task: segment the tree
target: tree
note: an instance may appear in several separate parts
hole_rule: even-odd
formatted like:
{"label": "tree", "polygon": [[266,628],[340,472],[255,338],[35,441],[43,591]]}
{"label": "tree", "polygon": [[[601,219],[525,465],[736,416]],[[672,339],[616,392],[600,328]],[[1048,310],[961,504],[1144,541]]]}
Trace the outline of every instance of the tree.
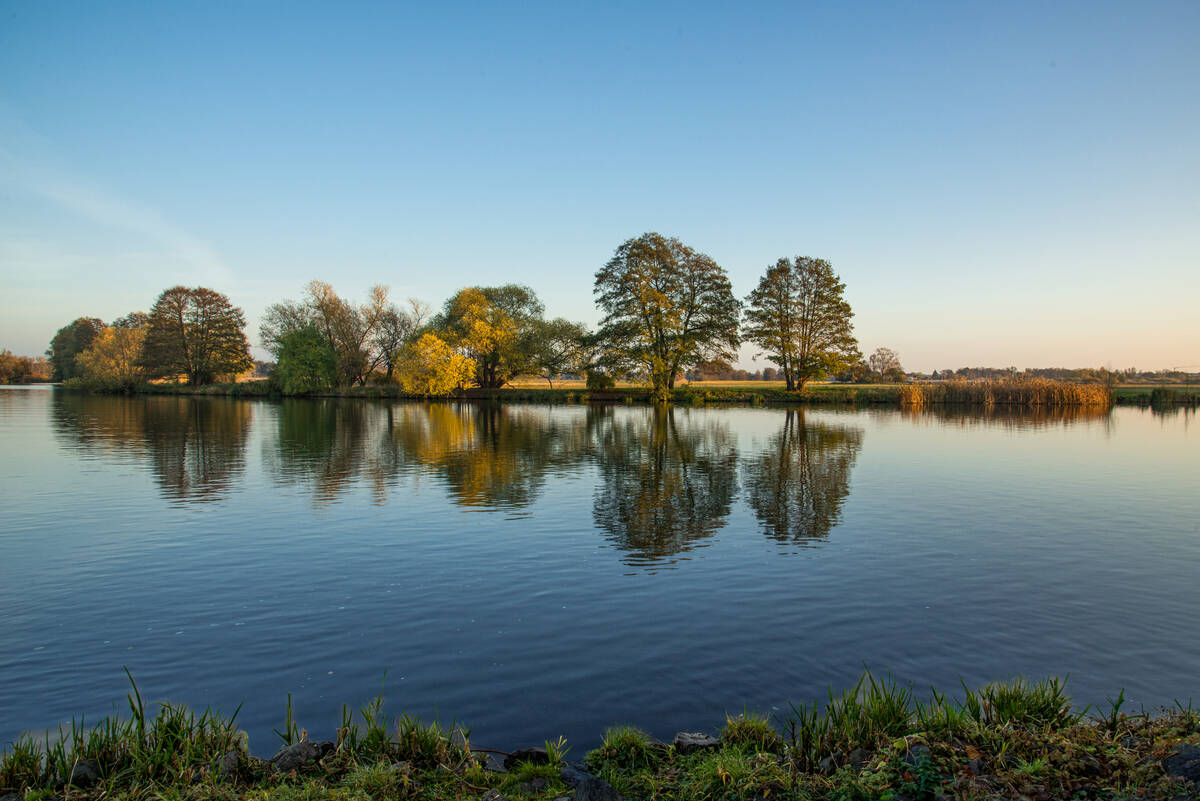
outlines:
{"label": "tree", "polygon": [[435,334],[427,333],[409,347],[409,351],[402,363],[398,381],[406,392],[430,396],[447,395],[471,378],[476,368],[471,359],[456,352]]}
{"label": "tree", "polygon": [[741,304],[734,296],[726,273],[713,259],[688,247],[675,238],[667,238],[655,232],[625,241],[606,265],[596,273],[594,292],[604,315],[599,334],[628,369],[647,374],[656,400],[669,400],[678,373],[705,360],[734,359],[739,342],[738,326]]}
{"label": "tree", "polygon": [[45,362],[39,365],[35,359],[25,356],[17,356],[7,349],[2,349],[0,353],[0,384],[22,384],[34,380],[45,380]]}
{"label": "tree", "polygon": [[743,336],[766,350],[768,358],[781,368],[787,391],[802,390],[806,382],[843,369],[861,358],[853,332],[851,307],[844,298],[845,287],[826,260],[798,256],[794,260],[781,259],[769,268],[747,300],[748,308]]}
{"label": "tree", "polygon": [[886,347],[879,347],[868,358],[867,362],[872,375],[876,380],[897,381],[903,381],[905,376],[900,361],[898,353]]}
{"label": "tree", "polygon": [[62,381],[78,376],[80,371],[76,363],[77,358],[91,343],[94,338],[104,327],[104,323],[96,318],[81,317],[56,332],[46,353],[52,368],[52,381]]}
{"label": "tree", "polygon": [[281,334],[276,341],[277,363],[269,379],[285,394],[305,394],[326,390],[336,385],[338,379],[336,354],[327,339],[315,324],[310,324],[290,329]]}
{"label": "tree", "polygon": [[101,390],[127,392],[143,381],[146,373],[141,359],[148,328],[139,326],[134,327],[114,325],[101,330],[92,343],[76,360],[80,370],[79,378],[88,386]]}
{"label": "tree", "polygon": [[225,295],[204,287],[191,288],[177,286],[166,290],[159,296],[151,310],[143,349],[142,362],[150,376],[185,376],[192,386],[213,382],[220,375],[241,373],[253,365],[244,331],[245,320],[242,310],[232,306]]}
{"label": "tree", "polygon": [[588,331],[583,325],[560,317],[549,321],[539,321],[536,327],[535,351],[533,355],[533,364],[539,375],[547,380],[552,390],[553,378],[567,373],[580,374],[585,373],[590,361],[587,349]]}
{"label": "tree", "polygon": [[480,388],[499,388],[515,376],[535,370],[536,343],[543,323],[544,306],[530,287],[509,284],[496,287],[469,287],[462,289],[447,301],[443,310],[432,323],[432,327],[444,342],[472,360],[475,366],[474,381]]}
{"label": "tree", "polygon": [[335,357],[336,366],[335,385],[346,386],[365,383],[377,369],[386,368],[387,377],[391,378],[396,367],[395,359],[421,326],[429,311],[418,301],[409,299],[410,309],[402,311],[388,300],[388,287],[381,285],[372,286],[366,303],[357,305],[341,298],[330,284],[315,280],[306,287],[306,296],[302,302],[286,301],[267,307],[259,331],[261,343],[279,359],[279,348],[286,334],[314,326],[324,338]]}

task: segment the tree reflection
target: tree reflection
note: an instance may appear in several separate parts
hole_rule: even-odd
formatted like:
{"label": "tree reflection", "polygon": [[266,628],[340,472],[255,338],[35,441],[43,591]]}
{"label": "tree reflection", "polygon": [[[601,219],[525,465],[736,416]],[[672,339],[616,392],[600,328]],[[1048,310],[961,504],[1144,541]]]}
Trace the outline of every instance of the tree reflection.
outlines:
{"label": "tree reflection", "polygon": [[[699,546],[724,524],[737,490],[737,449],[728,427],[702,415],[691,415],[662,405],[643,413],[616,415],[613,410],[592,410],[589,425],[595,439],[594,453],[600,469],[600,483],[595,492],[593,512],[596,525],[606,533],[609,540],[626,553],[627,565],[657,565]],[[677,423],[676,414],[683,416],[683,424]]]}
{"label": "tree reflection", "polygon": [[363,480],[370,485],[374,503],[387,501],[387,491],[402,469],[402,458],[392,440],[393,415],[391,406],[358,399],[324,399],[312,400],[286,399],[277,406],[277,440],[264,446],[264,463],[282,483],[311,482],[314,502],[320,505],[336,502],[356,481]]}
{"label": "tree reflection", "polygon": [[770,439],[765,449],[743,461],[742,470],[747,502],[757,517],[765,534],[776,541],[809,548],[825,538],[840,521],[843,502],[849,493],[850,474],[862,447],[864,434],[861,428],[807,420],[802,409],[788,409],[782,430]]}
{"label": "tree reflection", "polygon": [[548,473],[568,469],[582,462],[587,452],[586,429],[583,415],[540,407],[505,406],[497,404],[461,404],[445,403],[396,406],[392,434],[397,447],[408,461],[419,466],[422,472],[442,479],[455,502],[464,507],[521,508],[535,501]]}
{"label": "tree reflection", "polygon": [[147,460],[165,497],[182,502],[201,502],[223,498],[245,467],[245,451],[254,405],[240,400],[172,396],[168,397],[119,397],[56,392],[52,409],[57,432],[90,450],[99,449]]}

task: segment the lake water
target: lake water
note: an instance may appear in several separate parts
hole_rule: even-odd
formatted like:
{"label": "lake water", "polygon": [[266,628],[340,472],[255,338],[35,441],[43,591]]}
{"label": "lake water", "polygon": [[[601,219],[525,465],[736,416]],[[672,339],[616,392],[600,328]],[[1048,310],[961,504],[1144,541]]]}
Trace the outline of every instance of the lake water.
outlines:
{"label": "lake water", "polygon": [[632,722],[665,739],[678,730],[717,728],[725,712],[776,710],[853,683],[865,666],[909,684],[950,689],[1012,676],[1067,675],[1076,702],[1101,702],[1119,689],[1147,708],[1200,694],[1200,433],[1195,416],[1119,408],[1108,414],[1025,415],[754,408],[656,408],[97,397],[38,387],[0,389],[0,742],[85,714],[90,721],[125,706],[127,666],[148,698],[235,708],[257,754],[273,751],[289,691],[300,723],[318,737],[332,737],[343,701],[357,706],[383,688],[388,709],[466,723],[477,743],[503,748],[566,735],[580,757],[609,724]]}

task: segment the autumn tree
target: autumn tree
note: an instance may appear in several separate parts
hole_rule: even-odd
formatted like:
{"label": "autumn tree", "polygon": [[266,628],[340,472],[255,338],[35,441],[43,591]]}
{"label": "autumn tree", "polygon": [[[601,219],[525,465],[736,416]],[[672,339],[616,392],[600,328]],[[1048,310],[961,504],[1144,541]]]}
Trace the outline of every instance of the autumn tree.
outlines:
{"label": "autumn tree", "polygon": [[380,317],[377,328],[371,341],[385,370],[385,378],[390,381],[394,378],[395,372],[406,346],[414,340],[429,316],[430,310],[427,305],[413,298],[409,298],[406,306],[402,308],[390,303]]}
{"label": "autumn tree", "polygon": [[766,271],[755,290],[747,298],[746,322],[743,331],[745,338],[763,348],[768,358],[779,366],[788,391],[801,390],[806,382],[843,369],[861,358],[853,332],[851,307],[844,297],[845,287],[826,260],[804,257],[780,259]]}
{"label": "autumn tree", "polygon": [[46,353],[52,368],[52,381],[62,381],[78,376],[80,371],[76,363],[77,357],[87,348],[98,333],[105,327],[101,319],[81,317],[56,332]]}
{"label": "autumn tree", "polygon": [[905,376],[898,353],[890,348],[879,347],[868,357],[867,363],[872,376],[875,380],[900,382],[904,380]]}
{"label": "autumn tree", "polygon": [[741,304],[733,294],[726,272],[712,259],[677,240],[649,232],[621,244],[607,264],[596,273],[594,291],[604,315],[599,333],[627,370],[648,376],[656,400],[669,400],[678,373],[706,360],[733,359],[740,341],[738,327]]}
{"label": "autumn tree", "polygon": [[95,389],[126,392],[131,390],[145,379],[146,369],[142,361],[143,348],[148,328],[144,326],[115,325],[103,328],[90,345],[76,360],[80,370],[79,379],[87,386]]}
{"label": "autumn tree", "polygon": [[462,289],[447,301],[442,311],[432,322],[431,326],[445,343],[472,360],[475,366],[474,381],[481,388],[499,388],[515,376],[534,371],[537,342],[543,320],[544,306],[530,287],[509,284],[496,287],[469,287]]}
{"label": "autumn tree", "polygon": [[21,384],[33,381],[46,381],[49,376],[48,364],[41,357],[33,358],[26,356],[18,356],[5,349],[0,351],[0,384]]}
{"label": "autumn tree", "polygon": [[142,363],[150,376],[171,376],[186,375],[189,385],[212,383],[219,376],[243,372],[253,365],[244,331],[245,320],[242,310],[233,306],[225,295],[204,287],[191,288],[177,286],[166,290],[158,297],[149,315],[142,356]]}
{"label": "autumn tree", "polygon": [[401,387],[407,392],[428,396],[445,396],[471,379],[476,370],[476,366],[471,359],[457,352],[435,334],[426,333],[408,347],[408,352],[402,361],[398,377]]}

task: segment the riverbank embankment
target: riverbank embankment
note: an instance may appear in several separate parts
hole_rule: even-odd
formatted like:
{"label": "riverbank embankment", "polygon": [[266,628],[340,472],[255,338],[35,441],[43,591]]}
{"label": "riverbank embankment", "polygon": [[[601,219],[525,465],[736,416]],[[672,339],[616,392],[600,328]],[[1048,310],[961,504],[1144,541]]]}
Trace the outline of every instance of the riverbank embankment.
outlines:
{"label": "riverbank embankment", "polygon": [[910,688],[867,674],[857,684],[818,703],[794,705],[772,719],[748,713],[727,717],[719,732],[678,732],[668,744],[627,725],[607,730],[599,747],[577,756],[562,738],[504,752],[475,743],[466,728],[385,715],[381,696],[354,712],[344,707],[341,724],[327,741],[314,739],[292,717],[290,700],[279,731],[282,743],[270,758],[255,757],[233,718],[162,702],[152,711],[134,689],[129,698],[130,716],[107,718],[93,727],[72,723],[59,739],[41,744],[24,737],[6,750],[0,763],[0,798],[13,799],[206,799],[272,801],[423,799],[490,801],[658,799],[665,801],[792,799],[799,801],[981,799],[1195,799],[1200,779],[1200,711],[1180,704],[1153,714],[1127,712],[1121,692],[1102,709],[1074,710],[1059,680],[996,682],[952,700],[936,691],[921,699]]}

